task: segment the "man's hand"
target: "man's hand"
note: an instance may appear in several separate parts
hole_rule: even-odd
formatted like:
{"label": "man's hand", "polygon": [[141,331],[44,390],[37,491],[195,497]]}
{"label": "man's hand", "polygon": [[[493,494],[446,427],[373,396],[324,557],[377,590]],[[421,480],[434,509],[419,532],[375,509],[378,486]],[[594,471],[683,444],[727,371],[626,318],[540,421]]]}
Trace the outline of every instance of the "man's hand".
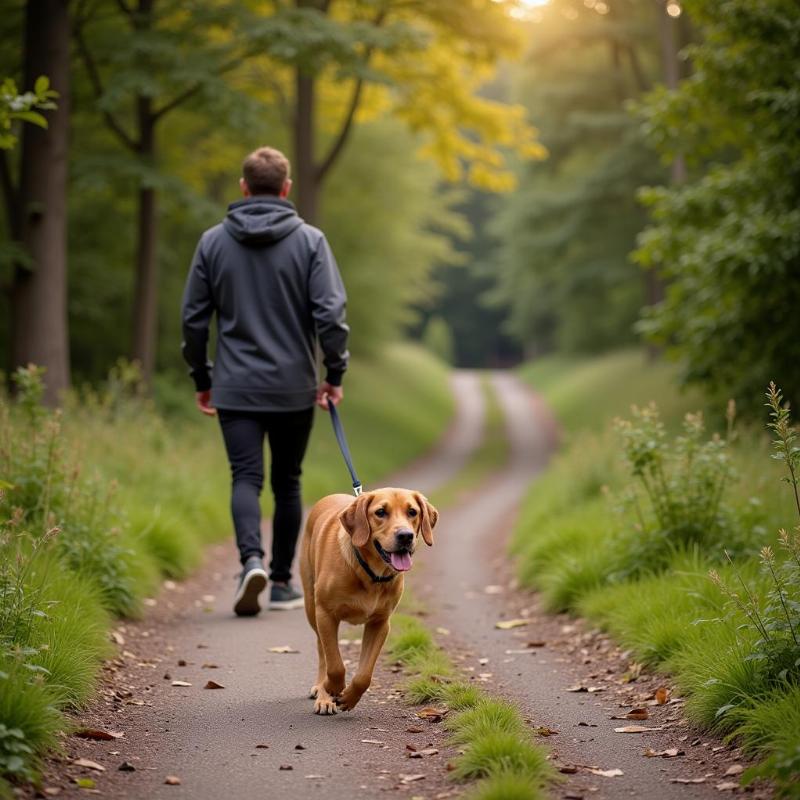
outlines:
{"label": "man's hand", "polygon": [[205,415],[214,417],[217,413],[216,409],[211,406],[211,390],[201,391],[196,393],[196,404],[198,409]]}
{"label": "man's hand", "polygon": [[341,386],[334,386],[323,380],[318,389],[316,397],[316,402],[319,407],[327,411],[329,407],[329,400],[333,405],[337,405],[343,400],[343,390]]}

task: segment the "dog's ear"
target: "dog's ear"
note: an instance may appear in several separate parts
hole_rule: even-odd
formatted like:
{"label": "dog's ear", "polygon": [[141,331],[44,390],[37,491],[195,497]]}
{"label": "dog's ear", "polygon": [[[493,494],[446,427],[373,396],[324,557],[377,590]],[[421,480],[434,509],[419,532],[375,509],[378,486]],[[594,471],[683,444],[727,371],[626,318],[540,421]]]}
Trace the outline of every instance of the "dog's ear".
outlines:
{"label": "dog's ear", "polygon": [[365,546],[369,540],[371,529],[369,521],[368,510],[373,495],[367,494],[361,494],[339,514],[339,520],[345,529],[350,535],[354,546],[359,547]]}
{"label": "dog's ear", "polygon": [[439,514],[436,508],[429,502],[425,496],[420,493],[416,492],[414,496],[420,507],[420,532],[427,546],[433,546],[433,535],[432,531],[438,520]]}

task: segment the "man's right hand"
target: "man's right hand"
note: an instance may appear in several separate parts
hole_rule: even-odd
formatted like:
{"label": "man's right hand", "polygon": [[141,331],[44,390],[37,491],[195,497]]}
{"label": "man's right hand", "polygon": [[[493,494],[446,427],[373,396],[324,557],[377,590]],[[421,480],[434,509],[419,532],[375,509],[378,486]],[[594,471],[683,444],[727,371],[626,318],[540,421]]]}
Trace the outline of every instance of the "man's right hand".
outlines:
{"label": "man's right hand", "polygon": [[204,415],[211,416],[215,416],[217,413],[216,409],[211,405],[211,390],[201,391],[196,393],[196,403],[197,407]]}
{"label": "man's right hand", "polygon": [[334,386],[324,381],[320,385],[317,391],[316,402],[319,407],[327,411],[329,408],[329,401],[334,405],[338,405],[343,399],[343,390],[341,386]]}

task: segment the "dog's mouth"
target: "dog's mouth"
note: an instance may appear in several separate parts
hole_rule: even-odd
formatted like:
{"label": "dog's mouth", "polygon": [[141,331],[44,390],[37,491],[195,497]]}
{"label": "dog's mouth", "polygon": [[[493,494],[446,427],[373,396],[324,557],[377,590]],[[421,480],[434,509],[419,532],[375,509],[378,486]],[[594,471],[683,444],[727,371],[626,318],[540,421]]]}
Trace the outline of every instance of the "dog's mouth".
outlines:
{"label": "dog's mouth", "polygon": [[376,549],[381,558],[395,570],[399,572],[404,572],[410,570],[412,566],[412,551],[407,549],[392,551],[387,551],[381,546],[377,540],[373,540]]}

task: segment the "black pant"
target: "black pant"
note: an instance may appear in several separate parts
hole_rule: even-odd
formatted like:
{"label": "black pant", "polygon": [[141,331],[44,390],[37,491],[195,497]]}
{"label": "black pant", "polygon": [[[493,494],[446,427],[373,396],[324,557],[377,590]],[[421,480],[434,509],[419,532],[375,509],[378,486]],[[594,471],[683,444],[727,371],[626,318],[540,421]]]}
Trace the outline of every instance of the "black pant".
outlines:
{"label": "black pant", "polygon": [[272,559],[270,565],[270,579],[281,582],[289,580],[302,518],[301,490],[300,481],[302,461],[307,447],[313,419],[313,407],[302,411],[284,412],[253,412],[219,409],[218,414],[232,473],[232,493],[231,508],[241,562],[254,555],[264,556],[261,542],[259,497],[264,483],[264,436],[268,437],[271,454],[270,480],[275,502],[272,533]]}

